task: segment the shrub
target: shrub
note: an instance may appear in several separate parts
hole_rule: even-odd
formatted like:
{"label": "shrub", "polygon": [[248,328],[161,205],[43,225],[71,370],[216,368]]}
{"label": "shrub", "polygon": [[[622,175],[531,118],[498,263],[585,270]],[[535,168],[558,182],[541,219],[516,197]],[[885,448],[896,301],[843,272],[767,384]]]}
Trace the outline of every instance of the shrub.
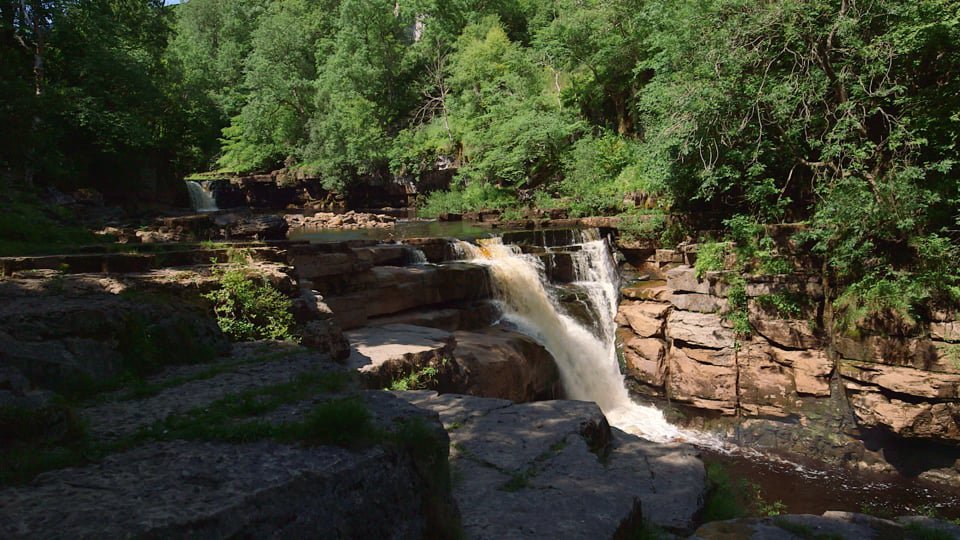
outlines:
{"label": "shrub", "polygon": [[707,242],[698,245],[697,258],[694,267],[697,279],[702,279],[705,274],[710,271],[719,271],[724,269],[727,244],[724,242]]}
{"label": "shrub", "polygon": [[219,288],[203,296],[214,303],[214,309],[220,329],[232,339],[238,341],[261,339],[272,339],[289,340],[294,339],[294,320],[290,310],[291,301],[261,276],[252,275],[246,264],[233,262],[223,267],[215,267],[214,272],[219,282]]}

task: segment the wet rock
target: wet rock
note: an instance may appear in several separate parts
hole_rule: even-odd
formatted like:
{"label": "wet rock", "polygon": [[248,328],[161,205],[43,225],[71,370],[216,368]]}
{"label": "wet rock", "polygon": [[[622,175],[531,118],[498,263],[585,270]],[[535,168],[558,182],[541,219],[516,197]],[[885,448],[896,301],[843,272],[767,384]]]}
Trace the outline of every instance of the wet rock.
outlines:
{"label": "wet rock", "polygon": [[830,511],[821,516],[811,515],[783,515],[771,518],[746,518],[708,523],[701,526],[689,540],[722,540],[731,539],[768,540],[794,540],[798,538],[823,538],[860,539],[903,538],[906,532],[902,526],[895,522],[861,514]]}
{"label": "wet rock", "polygon": [[281,216],[275,215],[247,215],[230,213],[213,216],[213,223],[222,230],[222,238],[233,239],[280,240],[286,238],[286,234],[289,227],[286,220]]}
{"label": "wet rock", "polygon": [[693,448],[682,445],[652,443],[610,427],[596,404],[576,401],[549,401],[515,405],[508,401],[421,392],[399,394],[420,407],[437,412],[449,433],[452,447],[451,468],[461,481],[455,484],[454,495],[461,510],[465,535],[472,539],[527,538],[611,538],[622,524],[637,522],[639,499],[644,520],[678,533],[688,530],[703,500],[705,472]]}
{"label": "wet rock", "polygon": [[664,387],[667,371],[666,354],[666,345],[661,339],[642,339],[631,333],[630,335],[622,339],[624,359],[627,376],[645,384],[658,388]]}

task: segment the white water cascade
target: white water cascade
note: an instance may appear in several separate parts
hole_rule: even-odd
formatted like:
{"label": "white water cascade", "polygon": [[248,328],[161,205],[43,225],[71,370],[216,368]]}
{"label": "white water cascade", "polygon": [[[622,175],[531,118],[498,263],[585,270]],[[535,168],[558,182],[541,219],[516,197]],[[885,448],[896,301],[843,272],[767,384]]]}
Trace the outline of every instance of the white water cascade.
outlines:
{"label": "white water cascade", "polygon": [[199,212],[209,212],[218,210],[217,205],[212,193],[204,186],[200,182],[186,180],[186,182],[193,209]]}
{"label": "white water cascade", "polygon": [[499,238],[479,240],[479,246],[459,241],[457,248],[466,260],[489,267],[495,291],[505,319],[544,345],[557,361],[563,386],[569,398],[596,402],[612,424],[620,429],[657,442],[687,440],[696,437],[668,423],[659,409],[634,403],[630,398],[617,362],[614,334],[619,279],[610,251],[604,240],[596,239],[584,243],[576,256],[578,285],[586,291],[601,317],[602,336],[596,335],[567,314],[546,286],[543,265],[537,257],[523,254],[517,246],[504,245]]}

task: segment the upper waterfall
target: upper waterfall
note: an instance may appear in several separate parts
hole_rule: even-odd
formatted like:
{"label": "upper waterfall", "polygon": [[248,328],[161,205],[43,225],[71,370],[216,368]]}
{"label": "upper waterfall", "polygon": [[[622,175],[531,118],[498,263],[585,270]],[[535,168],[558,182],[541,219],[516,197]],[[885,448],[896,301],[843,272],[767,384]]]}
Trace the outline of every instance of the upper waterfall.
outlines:
{"label": "upper waterfall", "polygon": [[556,360],[564,389],[570,399],[596,402],[604,412],[611,424],[625,431],[659,442],[665,442],[685,438],[685,434],[666,421],[661,411],[654,407],[636,404],[630,398],[617,362],[614,319],[617,307],[618,275],[606,240],[585,238],[577,257],[577,280],[589,294],[600,318],[601,335],[597,335],[568,315],[547,286],[543,265],[537,257],[523,254],[517,246],[504,245],[499,237],[479,241],[479,246],[459,241],[458,249],[465,259],[489,267],[493,285],[505,319],[542,343]]}
{"label": "upper waterfall", "polygon": [[186,182],[193,209],[199,212],[207,212],[219,210],[212,193],[202,184],[199,182],[187,180]]}

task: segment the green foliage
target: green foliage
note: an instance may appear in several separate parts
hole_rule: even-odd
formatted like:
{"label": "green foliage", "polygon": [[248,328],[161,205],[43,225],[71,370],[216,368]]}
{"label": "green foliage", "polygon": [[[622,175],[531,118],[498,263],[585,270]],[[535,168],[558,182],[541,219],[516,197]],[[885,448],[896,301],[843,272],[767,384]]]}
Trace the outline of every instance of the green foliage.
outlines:
{"label": "green foliage", "polygon": [[423,217],[436,217],[442,213],[459,213],[482,210],[503,210],[515,206],[517,202],[514,190],[480,182],[472,182],[461,188],[455,188],[448,191],[439,191],[429,194],[418,207],[418,214]]}
{"label": "green foliage", "polygon": [[919,523],[910,523],[905,526],[906,534],[907,532],[906,538],[913,540],[949,540],[956,537],[950,532],[925,526]]}
{"label": "green foliage", "polygon": [[435,366],[426,366],[406,376],[391,382],[388,389],[394,391],[403,391],[425,389],[429,388],[437,383],[436,378],[440,370]]}
{"label": "green foliage", "polygon": [[807,299],[799,295],[783,292],[776,292],[774,293],[757,296],[755,300],[761,307],[774,312],[782,319],[798,319],[802,314],[802,308]]}
{"label": "green foliage", "polygon": [[232,339],[238,341],[262,339],[272,339],[287,340],[295,339],[294,330],[294,320],[291,311],[291,300],[276,289],[263,277],[255,274],[246,264],[232,262],[226,265],[215,267],[213,271],[218,280],[219,287],[203,296],[211,302],[221,330]]}
{"label": "green foliage", "polygon": [[726,257],[727,243],[723,242],[705,242],[698,245],[697,256],[694,266],[696,278],[701,281],[707,272],[724,270]]}
{"label": "green foliage", "polygon": [[726,320],[732,324],[732,329],[738,338],[744,338],[750,336],[752,329],[749,322],[749,299],[746,292],[746,282],[740,273],[736,272],[726,278],[728,287],[727,292],[727,296],[728,306],[727,310],[723,315]]}
{"label": "green foliage", "polygon": [[657,211],[641,212],[635,211],[618,215],[620,219],[618,229],[622,238],[626,240],[660,240],[667,231],[667,217],[662,213]]}

